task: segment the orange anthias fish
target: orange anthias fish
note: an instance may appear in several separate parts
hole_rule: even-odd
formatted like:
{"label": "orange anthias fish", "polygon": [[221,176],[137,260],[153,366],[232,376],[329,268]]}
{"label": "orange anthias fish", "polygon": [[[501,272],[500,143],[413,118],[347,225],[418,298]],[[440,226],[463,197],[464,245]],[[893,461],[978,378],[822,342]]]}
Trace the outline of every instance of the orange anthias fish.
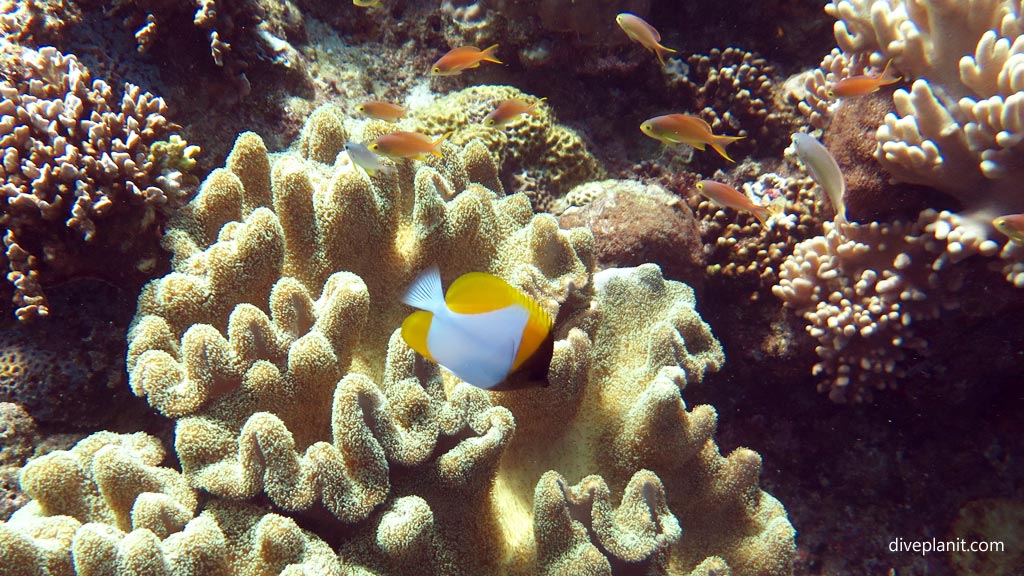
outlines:
{"label": "orange anthias fish", "polygon": [[702,180],[696,184],[696,188],[702,195],[718,206],[749,212],[759,220],[761,224],[765,225],[770,212],[766,207],[757,205],[748,197],[731,186],[719,182],[708,180]]}
{"label": "orange anthias fish", "polygon": [[992,220],[993,226],[1000,232],[1005,235],[1011,240],[1020,244],[1024,244],[1024,214],[1015,214],[1011,215],[999,216]]}
{"label": "orange anthias fish", "polygon": [[494,110],[485,118],[483,123],[487,126],[492,127],[501,127],[513,121],[519,116],[523,114],[530,114],[535,115],[539,114],[538,107],[547,97],[539,99],[532,104],[528,104],[518,99],[511,99],[500,101]]}
{"label": "orange anthias fish", "polygon": [[730,162],[735,162],[725,151],[725,146],[744,137],[735,137],[714,135],[709,124],[699,117],[681,114],[671,114],[648,119],[641,124],[641,131],[648,136],[669,145],[686,144],[703,151],[706,145],[710,145],[717,153]]}
{"label": "orange anthias fish", "polygon": [[832,85],[827,94],[830,99],[843,98],[866,95],[876,92],[883,86],[895,83],[903,78],[899,76],[893,77],[887,77],[888,68],[893,61],[889,60],[880,75],[876,76],[862,75],[852,76],[838,81]]}
{"label": "orange anthias fish", "polygon": [[358,111],[372,118],[389,122],[395,122],[405,116],[407,109],[401,106],[387,102],[381,101],[369,101],[357,106]]}
{"label": "orange anthias fish", "polygon": [[429,154],[439,157],[444,157],[438,147],[452,134],[450,132],[433,141],[427,136],[416,132],[404,132],[400,131],[381,136],[368,145],[369,150],[377,154],[393,158],[407,158],[422,160]]}
{"label": "orange anthias fish", "polygon": [[432,76],[448,76],[459,75],[464,70],[480,67],[479,66],[482,61],[503,64],[494,54],[499,44],[494,44],[483,51],[473,46],[465,46],[453,49],[440,58],[432,67],[430,72]]}
{"label": "orange anthias fish", "polygon": [[534,353],[546,339],[553,325],[553,319],[537,302],[499,277],[480,272],[470,272],[456,279],[444,294],[438,267],[432,267],[420,275],[409,288],[401,301],[418,309],[407,317],[401,328],[402,337],[409,346],[423,356],[435,362],[469,384],[484,388],[495,387]]}
{"label": "orange anthias fish", "polygon": [[676,50],[666,47],[660,44],[661,38],[660,33],[652,26],[641,18],[633,14],[626,12],[616,15],[616,22],[628,36],[632,40],[638,43],[655,54],[662,65],[664,65],[663,53],[675,53]]}

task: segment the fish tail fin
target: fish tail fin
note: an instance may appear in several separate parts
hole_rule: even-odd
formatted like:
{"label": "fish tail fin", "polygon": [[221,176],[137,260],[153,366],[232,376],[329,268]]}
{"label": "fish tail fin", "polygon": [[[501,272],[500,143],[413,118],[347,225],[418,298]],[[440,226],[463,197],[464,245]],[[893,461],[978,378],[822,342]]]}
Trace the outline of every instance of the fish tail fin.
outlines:
{"label": "fish tail fin", "polygon": [[495,44],[482,51],[482,56],[481,60],[499,64],[505,64],[497,58],[494,53],[497,49],[499,45]]}
{"label": "fish tail fin", "polygon": [[894,60],[889,59],[883,69],[881,73],[878,77],[879,78],[878,85],[883,86],[893,84],[902,80],[902,76],[888,76],[890,66]]}
{"label": "fish tail fin", "polygon": [[542,97],[529,106],[526,111],[528,113],[535,116],[539,114],[539,108],[540,104],[548,99],[547,97]]}
{"label": "fish tail fin", "polygon": [[655,45],[653,49],[661,65],[664,66],[665,64],[663,54],[672,53],[676,53],[677,50],[669,48],[659,43],[655,43]]}
{"label": "fish tail fin", "polygon": [[432,144],[430,153],[437,157],[443,157],[443,153],[439,149],[441,144],[447,140],[453,133],[452,131],[449,131],[433,142]]}
{"label": "fish tail fin", "polygon": [[767,219],[772,215],[766,206],[755,206],[751,211],[754,216],[760,223],[763,227],[767,227]]}
{"label": "fish tail fin", "polygon": [[741,136],[737,137],[725,136],[714,136],[711,142],[708,142],[718,154],[730,162],[736,162],[726,152],[725,147],[735,141],[745,138]]}
{"label": "fish tail fin", "polygon": [[423,310],[435,313],[445,307],[445,302],[438,265],[434,265],[421,273],[411,284],[402,298],[403,303]]}

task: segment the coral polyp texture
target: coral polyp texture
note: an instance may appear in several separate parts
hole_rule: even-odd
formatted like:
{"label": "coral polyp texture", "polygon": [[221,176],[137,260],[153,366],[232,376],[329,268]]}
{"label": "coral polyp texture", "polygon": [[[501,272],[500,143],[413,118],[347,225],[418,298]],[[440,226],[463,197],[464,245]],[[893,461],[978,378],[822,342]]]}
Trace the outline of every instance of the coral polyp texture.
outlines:
{"label": "coral polyp texture", "polygon": [[956,198],[967,211],[996,215],[1024,211],[1024,193],[1016,183],[1021,177],[1022,140],[1024,136],[1024,75],[1019,53],[1024,20],[1019,3],[1011,0],[919,1],[893,0],[840,0],[827,3],[826,12],[837,18],[835,34],[840,53],[832,53],[828,67],[834,71],[842,68],[842,60],[860,60],[853,70],[870,63],[878,68],[891,61],[893,67],[911,86],[894,91],[893,100],[897,112],[888,114],[876,134],[878,140],[877,159],[899,180],[932,186]]}
{"label": "coral polyp texture", "polygon": [[938,318],[940,313],[959,308],[958,293],[969,270],[959,266],[949,266],[947,245],[936,238],[951,235],[953,214],[926,209],[914,223],[825,223],[825,234],[800,243],[783,263],[779,272],[780,281],[772,291],[807,321],[807,332],[819,342],[816,351],[821,360],[814,368],[814,374],[821,378],[820,388],[836,401],[866,401],[872,398],[873,391],[898,387],[906,372],[906,359],[909,354],[927,349],[927,340],[915,331],[915,322]]}
{"label": "coral polyp texture", "polygon": [[[36,51],[5,43],[0,48],[0,67],[5,72],[0,87],[0,144],[3,211],[0,215],[8,280],[13,288],[13,301],[17,318],[26,320],[49,314],[44,287],[76,276],[95,275],[109,278],[112,268],[129,277],[154,268],[159,253],[157,232],[167,210],[182,203],[188,192],[187,173],[193,167],[196,150],[175,134],[177,127],[166,119],[165,101],[128,83],[120,95],[101,79],[94,80],[76,58],[48,47]],[[125,264],[123,269],[109,265],[114,255]]]}
{"label": "coral polyp texture", "polygon": [[21,485],[34,499],[0,526],[0,574],[11,576],[110,574],[159,574],[199,576],[310,573],[326,575],[340,574],[335,554],[323,541],[298,527],[293,520],[243,503],[213,502],[196,518],[198,495],[178,472],[157,466],[165,455],[158,439],[140,432],[128,435],[100,432],[85,438],[68,451],[53,452],[30,462],[22,471]]}
{"label": "coral polyp texture", "polygon": [[714,134],[744,137],[730,147],[731,155],[756,153],[765,156],[784,147],[795,124],[793,115],[785,109],[776,105],[775,88],[775,70],[767,60],[753,53],[732,46],[722,50],[714,49],[708,54],[693,54],[684,63],[680,60],[671,60],[665,71],[670,90],[680,95],[686,109],[693,110],[710,125]]}
{"label": "coral polyp texture", "polygon": [[540,104],[535,114],[525,114],[503,128],[487,127],[482,122],[501,100],[516,99],[532,104],[537,98],[510,86],[473,86],[440,98],[430,106],[412,112],[412,123],[422,133],[438,135],[452,131],[451,142],[461,145],[475,139],[485,144],[512,190],[526,192],[537,212],[553,212],[570,189],[585,182],[601,179],[604,175],[604,169],[578,133],[557,123],[554,115],[546,104]]}
{"label": "coral polyp texture", "polygon": [[[130,335],[128,365],[132,390],[176,422],[175,448],[181,474],[155,466],[162,458],[148,440],[105,436],[72,453],[28,463],[22,482],[37,502],[0,529],[11,545],[3,548],[30,571],[48,565],[56,575],[87,561],[91,569],[165,560],[162,574],[222,574],[226,555],[229,573],[254,574],[272,558],[285,573],[464,574],[607,574],[624,569],[656,574],[788,575],[794,551],[794,532],[780,503],[758,487],[761,457],[742,447],[723,458],[713,440],[718,416],[711,406],[686,407],[681,392],[723,365],[723,349],[698,314],[692,289],[664,278],[654,264],[594,273],[593,239],[585,229],[560,230],[553,215],[534,213],[525,195],[500,196],[473,179],[491,180],[498,168],[479,142],[442,145],[444,159],[399,162],[396,172],[370,177],[347,162],[327,133],[348,137],[336,108],[323,107],[310,117],[299,145],[271,157],[259,135],[241,134],[223,168],[211,172],[194,199],[169,223],[165,243],[174,252],[173,271],[144,288]],[[397,329],[410,310],[399,298],[420,271],[437,263],[446,284],[467,271],[485,271],[501,276],[530,295],[558,321],[550,348],[494,392],[472,387],[412,352]],[[150,500],[164,524],[133,513]],[[277,514],[258,509],[269,500]]]}

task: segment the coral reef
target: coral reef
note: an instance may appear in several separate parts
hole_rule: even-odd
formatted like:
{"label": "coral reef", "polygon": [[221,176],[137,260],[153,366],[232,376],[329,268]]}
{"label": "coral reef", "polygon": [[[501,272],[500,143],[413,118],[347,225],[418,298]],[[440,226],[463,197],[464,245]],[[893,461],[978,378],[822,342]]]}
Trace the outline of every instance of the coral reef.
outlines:
{"label": "coral reef", "polygon": [[[826,12],[834,18],[837,47],[804,80],[804,99],[800,107],[814,125],[827,128],[825,139],[847,173],[847,199],[858,219],[902,218],[895,222],[831,226],[824,235],[801,244],[787,262],[774,291],[809,322],[808,331],[819,341],[816,374],[827,377],[823,385],[835,400],[870,398],[870,390],[894,386],[906,369],[907,350],[924,351],[925,341],[916,336],[912,321],[938,317],[939,311],[956,307],[963,280],[975,274],[976,255],[1002,260],[987,266],[1000,269],[1011,286],[1024,287],[1024,249],[995,231],[992,217],[1024,211],[1024,196],[1016,182],[1020,178],[1022,129],[1018,61],[1013,55],[1022,33],[1020,3],[998,0],[960,2],[885,0],[834,0],[825,5]],[[891,72],[911,83],[910,88],[839,100],[828,96],[829,85],[853,75],[876,73],[891,62]],[[872,145],[879,169],[865,165],[866,145]],[[906,184],[927,186],[939,193]]]}
{"label": "coral reef", "polygon": [[20,470],[28,458],[32,456],[39,439],[37,425],[25,410],[17,404],[6,402],[0,402],[0,521],[5,520],[16,510],[28,502],[28,498],[20,489],[18,482]]}
{"label": "coral reef", "polygon": [[752,215],[723,208],[700,196],[691,196],[695,216],[700,220],[708,265],[706,272],[708,276],[736,284],[743,282],[756,290],[774,284],[782,261],[791,254],[796,244],[820,231],[822,216],[820,204],[809,179],[798,177],[785,177],[775,172],[757,173],[740,166],[734,173],[734,177],[747,178],[751,180],[737,182],[736,188],[761,205],[781,204],[780,213],[772,217],[768,226],[762,226]]}
{"label": "coral reef", "polygon": [[580,185],[569,192],[564,200],[570,205],[558,216],[561,228],[586,227],[595,236],[595,254],[599,268],[609,268],[636,266],[648,262],[658,264],[667,278],[681,281],[699,290],[704,280],[704,250],[696,220],[686,203],[657,184],[646,185],[633,180],[606,180]]}
{"label": "coral reef", "polygon": [[557,201],[576,185],[603,177],[604,170],[596,158],[589,152],[585,143],[578,133],[557,123],[554,114],[547,105],[539,106],[537,115],[525,115],[502,129],[487,127],[481,123],[501,100],[516,98],[532,103],[536,98],[509,86],[473,86],[440,98],[430,106],[412,111],[412,123],[418,131],[429,134],[441,134],[452,131],[451,142],[461,144],[477,139],[486,145],[506,182],[514,182],[509,188],[513,191],[525,192],[538,212],[553,212],[558,205]]}
{"label": "coral reef", "polygon": [[920,353],[927,348],[927,339],[916,332],[914,323],[933,318],[961,306],[960,290],[967,274],[976,273],[966,266],[948,266],[948,247],[935,239],[940,230],[950,231],[951,213],[925,210],[914,223],[826,223],[824,235],[802,242],[782,265],[779,282],[772,292],[807,321],[807,332],[821,343],[816,349],[821,360],[814,368],[814,374],[823,378],[820,388],[836,401],[864,401],[872,398],[872,390],[896,387],[908,368],[904,362],[909,352]]}
{"label": "coral reef", "polygon": [[111,421],[135,411],[127,410],[132,403],[142,410],[144,405],[133,398],[128,388],[124,354],[126,343],[125,332],[132,316],[133,296],[110,284],[90,277],[66,282],[47,291],[52,313],[60,321],[23,323],[11,317],[0,320],[0,402],[17,402],[41,425],[66,431],[88,429],[111,425]]}
{"label": "coral reef", "polygon": [[[657,266],[609,270],[592,277],[593,239],[584,229],[561,231],[550,214],[534,215],[524,194],[500,198],[470,178],[498,171],[479,143],[442,146],[445,159],[400,163],[397,173],[370,179],[338,156],[333,165],[313,159],[330,157],[330,140],[316,135],[317,126],[336,126],[329,108],[312,117],[301,147],[271,160],[258,135],[240,135],[224,169],[214,171],[171,226],[165,241],[174,254],[174,272],[146,286],[130,341],[128,359],[132,389],[177,422],[175,449],[188,483],[218,498],[251,499],[265,495],[281,509],[315,520],[345,563],[386,574],[556,573],[562,565],[600,574],[622,564],[658,573],[707,573],[708,566],[729,567],[734,574],[788,574],[795,536],[780,504],[757,487],[761,458],[741,448],[722,458],[712,440],[717,416],[710,406],[685,407],[680,390],[722,365],[722,350],[695,310],[692,289],[663,279]],[[488,393],[465,384],[414,355],[396,331],[407,310],[398,300],[417,271],[435,262],[448,280],[470,270],[486,270],[511,280],[559,318],[549,359],[510,377],[506,390]]]}
{"label": "coral reef", "polygon": [[[27,320],[48,314],[44,286],[83,274],[123,280],[155,269],[158,255],[157,232],[167,210],[183,202],[189,191],[187,175],[198,152],[175,134],[177,127],[165,118],[165,101],[128,83],[120,96],[103,80],[94,80],[76,58],[47,47],[37,51],[5,43],[0,49],[4,74],[0,89],[4,99],[0,106],[0,146],[2,150],[3,210],[0,215],[8,280],[14,288],[13,301],[18,319]],[[111,256],[124,265],[111,267]]]}
{"label": "coral reef", "polygon": [[440,9],[448,22],[446,33],[450,43],[480,45],[500,39],[503,44],[516,49],[519,60],[532,67],[551,65],[565,60],[551,42],[552,37],[577,43],[590,49],[606,46],[621,46],[628,43],[628,39],[615,24],[615,15],[623,11],[644,15],[649,12],[650,0],[599,0],[585,4],[563,0],[541,0],[535,3],[527,3],[516,0],[503,0],[468,2],[464,0],[446,0]]}
{"label": "coral reef", "polygon": [[[188,37],[198,33],[207,37],[210,57],[217,66],[228,66],[236,71],[246,68],[257,59],[266,60],[288,67],[297,66],[301,54],[289,43],[305,39],[302,14],[291,1],[241,0],[205,0],[185,1],[121,0],[112,7],[112,13],[122,18],[125,24],[136,29],[134,33],[139,52],[146,52],[161,39],[178,35]],[[176,29],[183,22],[187,22],[192,26]]]}
{"label": "coral reef", "polygon": [[1019,122],[1023,103],[1019,58],[1013,58],[1023,26],[1019,3],[1008,0],[976,0],[953,3],[930,0],[925,2],[842,0],[827,3],[826,11],[838,20],[835,26],[837,44],[843,53],[834,56],[835,61],[859,58],[878,67],[891,60],[895,69],[911,84],[909,90],[901,89],[892,94],[896,112],[887,115],[877,132],[878,146],[875,157],[899,180],[930,185],[958,199],[969,212],[981,211],[993,215],[1024,211],[1024,196],[1014,182],[1021,177],[1021,141],[1024,136],[1024,126]]}
{"label": "coral reef", "polygon": [[0,36],[11,42],[24,45],[38,46],[55,42],[70,27],[79,22],[82,16],[78,3],[62,0],[3,0],[0,4]]}
{"label": "coral reef", "polygon": [[68,451],[53,452],[30,462],[22,472],[21,485],[34,499],[0,527],[0,573],[9,576],[28,576],[43,573],[59,576],[105,573],[130,574],[165,574],[179,576],[253,575],[271,573],[340,574],[336,556],[326,544],[297,526],[293,520],[245,504],[222,502],[209,503],[200,516],[194,518],[199,496],[176,471],[157,466],[165,455],[157,439],[142,433],[127,435],[100,432],[85,438]]}
{"label": "coral reef", "polygon": [[[977,542],[987,544],[1020,542],[1024,534],[1024,501],[1004,498],[987,498],[969,502],[961,508],[951,530],[949,541]],[[986,551],[959,551],[951,556],[951,562],[957,576],[965,576],[979,574],[995,576],[1011,576],[1024,562],[1024,554],[1015,549],[997,550],[993,549]]]}
{"label": "coral reef", "polygon": [[765,59],[753,53],[729,46],[723,50],[714,49],[708,54],[693,54],[685,60],[673,60],[664,69],[669,89],[683,99],[682,109],[692,111],[708,122],[715,134],[724,134],[744,137],[729,148],[734,156],[755,153],[764,157],[779,151],[788,143],[788,138],[796,124],[794,116],[788,107],[779,106],[776,101],[774,78],[776,74],[773,66]]}

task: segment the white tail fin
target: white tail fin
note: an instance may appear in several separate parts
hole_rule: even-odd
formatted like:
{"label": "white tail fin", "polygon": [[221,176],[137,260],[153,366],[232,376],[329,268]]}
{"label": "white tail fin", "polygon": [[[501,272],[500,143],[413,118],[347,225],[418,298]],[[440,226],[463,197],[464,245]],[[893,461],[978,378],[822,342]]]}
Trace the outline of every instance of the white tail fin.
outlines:
{"label": "white tail fin", "polygon": [[403,297],[402,302],[413,307],[435,313],[445,307],[444,295],[438,266],[433,265],[418,276],[410,286]]}

